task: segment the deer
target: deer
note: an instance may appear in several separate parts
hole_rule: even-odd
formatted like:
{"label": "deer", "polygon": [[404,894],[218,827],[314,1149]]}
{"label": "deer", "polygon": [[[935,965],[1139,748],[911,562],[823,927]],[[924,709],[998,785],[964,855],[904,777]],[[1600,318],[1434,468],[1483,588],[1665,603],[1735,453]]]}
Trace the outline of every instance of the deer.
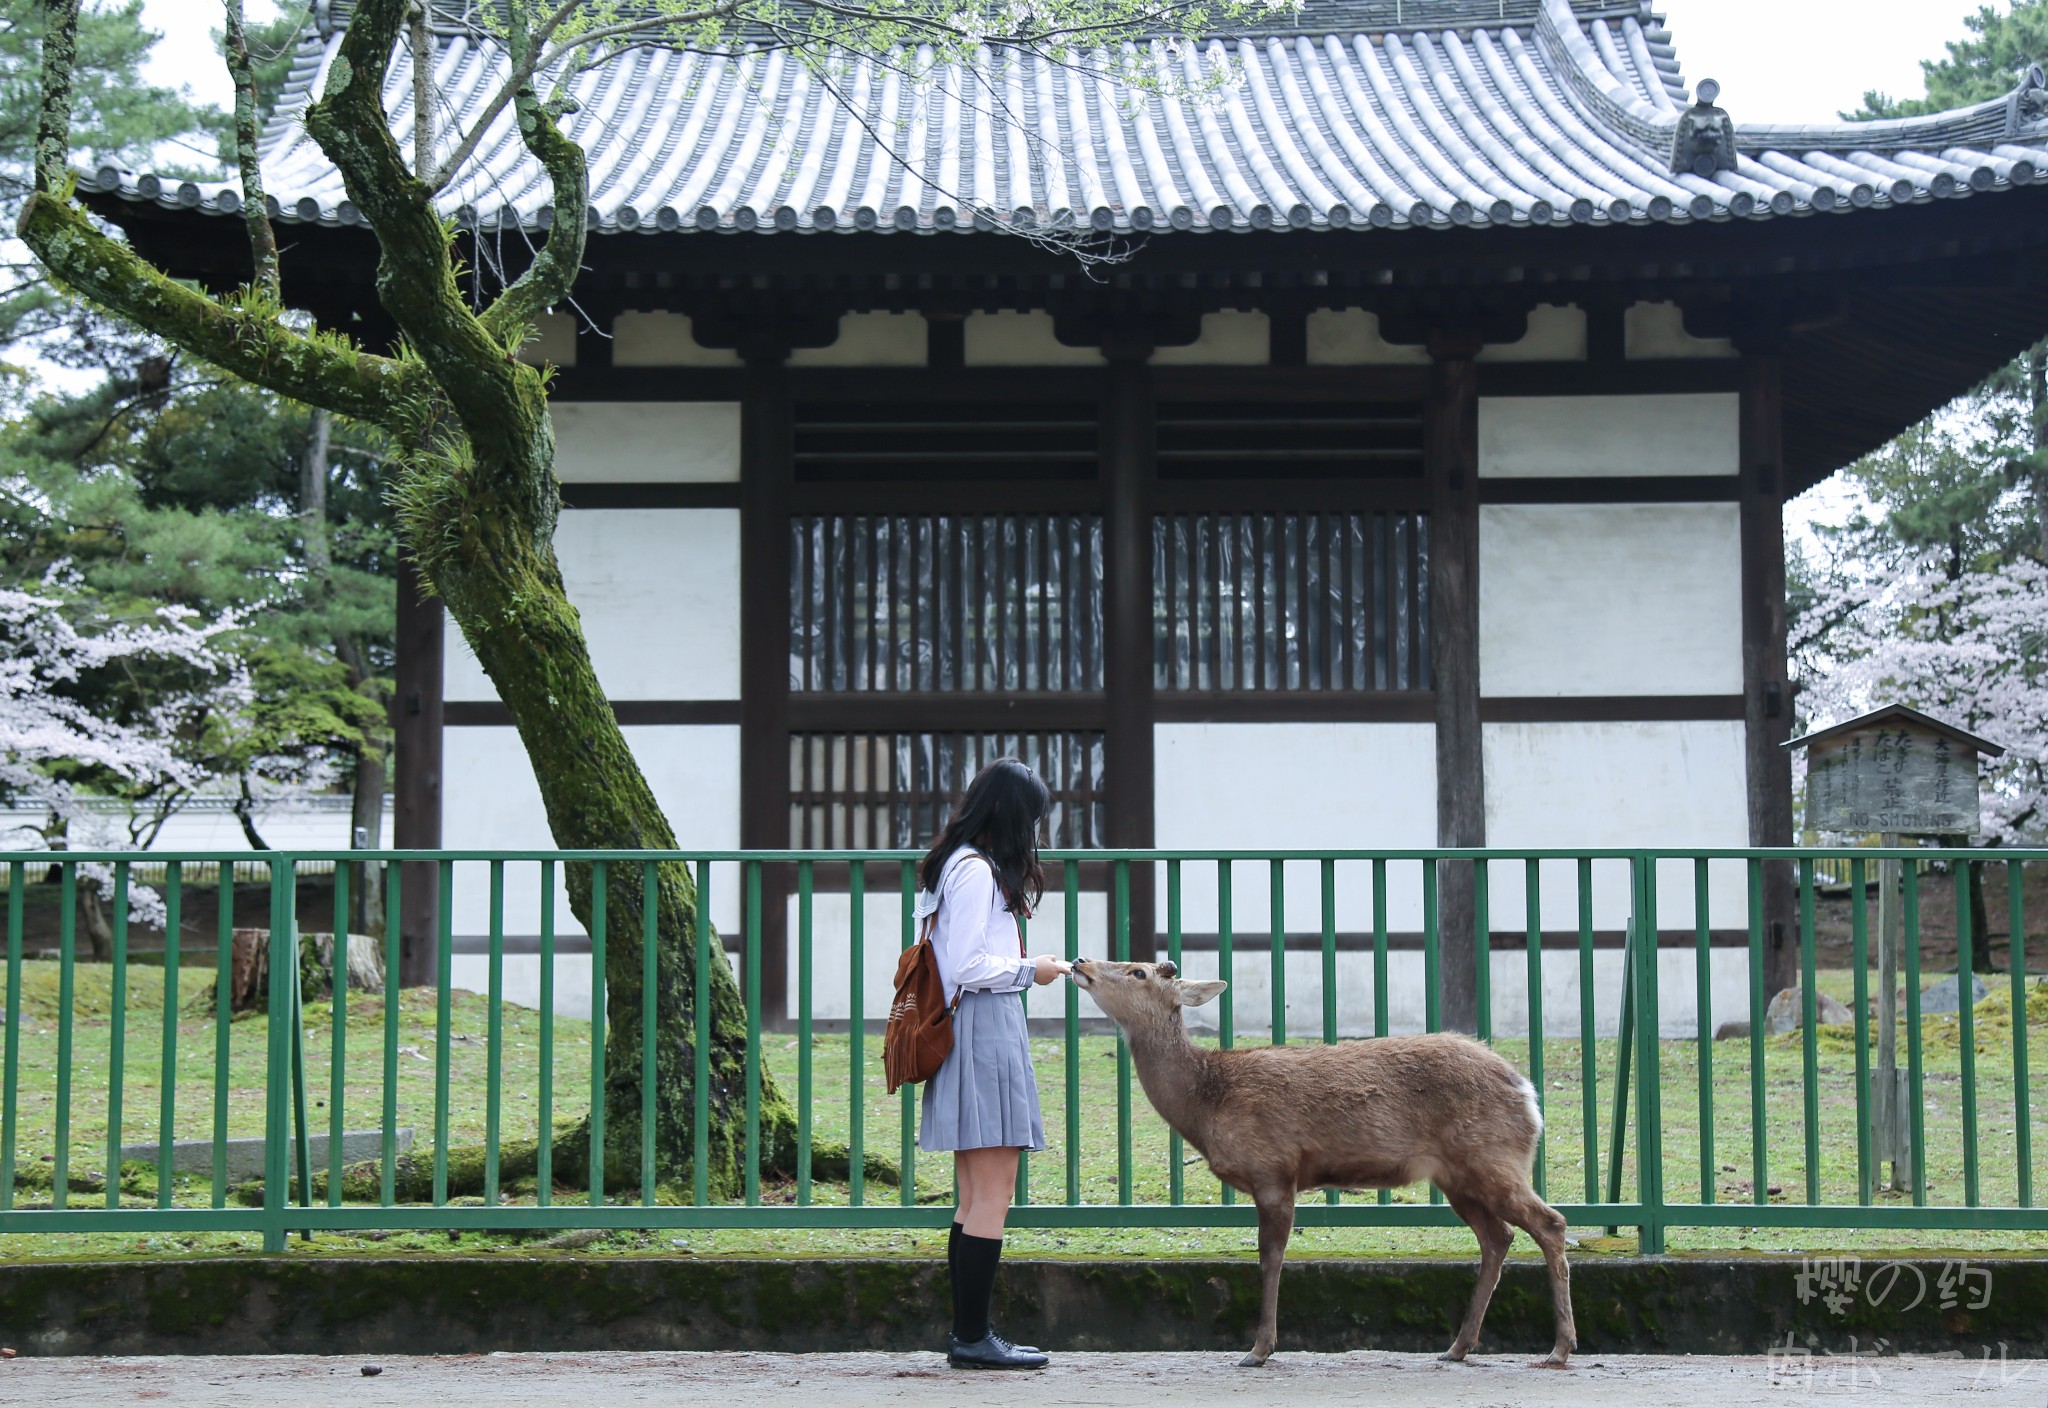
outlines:
{"label": "deer", "polygon": [[1224,981],[1183,981],[1173,963],[1088,960],[1075,961],[1069,978],[1119,1025],[1147,1098],[1163,1119],[1203,1156],[1221,1182],[1249,1196],[1257,1206],[1263,1295],[1255,1343],[1240,1365],[1261,1368],[1275,1351],[1280,1277],[1299,1192],[1319,1188],[1390,1188],[1428,1179],[1477,1236],[1481,1255],[1477,1284],[1461,1327],[1441,1360],[1461,1363],[1475,1347],[1516,1226],[1531,1235],[1546,1259],[1555,1315],[1555,1346],[1535,1367],[1565,1368],[1575,1344],[1563,1215],[1535,1194],[1530,1177],[1542,1123],[1533,1087],[1508,1061],[1475,1040],[1447,1033],[1222,1050],[1199,1048],[1190,1039],[1181,1009],[1209,1003],[1228,986]]}

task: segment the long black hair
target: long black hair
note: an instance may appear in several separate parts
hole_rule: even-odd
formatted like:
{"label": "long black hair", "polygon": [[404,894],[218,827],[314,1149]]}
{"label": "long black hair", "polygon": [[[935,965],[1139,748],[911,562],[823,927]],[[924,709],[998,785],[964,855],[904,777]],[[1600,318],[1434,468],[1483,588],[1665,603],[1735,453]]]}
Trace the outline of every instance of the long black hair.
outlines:
{"label": "long black hair", "polygon": [[1041,898],[1045,880],[1038,856],[1038,826],[1050,809],[1050,795],[1045,783],[1017,758],[1005,757],[990,763],[973,779],[947,823],[918,867],[918,887],[936,894],[946,863],[962,845],[972,846],[989,859],[1009,913],[1028,916]]}

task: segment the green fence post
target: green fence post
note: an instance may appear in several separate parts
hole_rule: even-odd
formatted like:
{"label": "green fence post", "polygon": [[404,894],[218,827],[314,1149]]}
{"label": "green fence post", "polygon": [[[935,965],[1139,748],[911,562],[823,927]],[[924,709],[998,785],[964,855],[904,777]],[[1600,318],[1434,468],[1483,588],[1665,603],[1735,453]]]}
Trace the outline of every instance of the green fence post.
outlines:
{"label": "green fence post", "polygon": [[865,995],[864,928],[866,885],[866,863],[855,859],[849,869],[850,922],[849,927],[849,1089],[849,1206],[860,1207],[864,1202],[864,1132],[866,1073],[864,1061]]}
{"label": "green fence post", "polygon": [[605,980],[608,927],[608,864],[604,859],[591,862],[590,930],[592,975],[590,1018],[590,1095],[588,1172],[589,1176],[588,1206],[605,1206],[605,1108],[607,1049]]}
{"label": "green fence post", "polygon": [[813,1027],[812,1004],[813,964],[813,865],[809,860],[798,862],[798,1094],[797,1205],[806,1207],[811,1203],[812,1160],[812,1133]]}
{"label": "green fence post", "polygon": [[12,1210],[18,1127],[24,917],[25,863],[19,860],[10,862],[6,944],[7,972],[4,1015],[4,1074],[0,1074],[0,1211]]}
{"label": "green fence post", "polygon": [[1761,1206],[1768,1202],[1766,1114],[1767,1072],[1766,1068],[1763,928],[1763,896],[1762,861],[1752,858],[1747,863],[1749,935],[1748,972],[1750,1021],[1750,1103],[1751,1125],[1752,1201]]}
{"label": "green fence post", "polygon": [[282,1253],[286,1235],[291,1104],[291,1030],[294,1018],[297,953],[289,929],[289,895],[296,881],[291,857],[275,853],[269,859],[269,907],[265,1164],[262,1225],[265,1252]]}
{"label": "green fence post", "polygon": [[1472,861],[1474,885],[1474,976],[1477,1037],[1490,1046],[1493,1040],[1491,973],[1490,862],[1484,858]]}
{"label": "green fence post", "polygon": [[[899,1090],[899,1134],[900,1152],[899,1201],[903,1207],[914,1207],[916,1202],[915,1168],[916,1160],[916,1095],[914,1086],[906,1085]],[[909,951],[916,943],[915,899],[916,889],[916,873],[914,864],[907,861],[899,864],[899,884],[901,903],[899,919],[900,951]]]}
{"label": "green fence post", "polygon": [[641,1045],[640,1175],[642,1206],[654,1207],[656,1174],[655,1141],[657,1118],[659,1003],[659,873],[656,861],[649,859],[642,862],[641,929]]}
{"label": "green fence post", "polygon": [[2026,935],[2023,910],[2023,866],[2016,860],[2007,861],[2009,957],[2009,976],[2012,1014],[2018,1203],[2022,1207],[2033,1207],[2026,969]]}
{"label": "green fence post", "polygon": [[1802,1062],[1803,1120],[1806,1203],[1810,1206],[1820,1203],[1819,1102],[1817,1048],[1818,1036],[1814,878],[1812,857],[1808,856],[1799,859],[1799,938],[1801,958]]}
{"label": "green fence post", "polygon": [[1869,1039],[1869,995],[1866,869],[1863,859],[1850,860],[1852,934],[1853,1020],[1854,1024],[1859,1204],[1869,1206],[1873,1200],[1875,1163],[1873,1156]]}
{"label": "green fence post", "polygon": [[[1978,1153],[1979,1136],[1975,1061],[1973,948],[1974,940],[1971,896],[1975,863],[1963,858],[1953,863],[1956,910],[1957,955],[1956,980],[1963,1130],[1964,1204],[1973,1208],[1980,1203],[1980,1163]],[[2024,1026],[2024,1012],[2013,1013],[2016,1026]]]}
{"label": "green fence post", "polygon": [[435,1082],[435,1144],[433,1166],[433,1200],[436,1207],[446,1206],[448,1194],[448,1156],[451,1115],[452,1005],[452,915],[453,861],[443,860],[438,863],[439,877],[437,915],[437,968]]}
{"label": "green fence post", "polygon": [[1716,1201],[1716,1152],[1713,1077],[1713,1020],[1711,997],[1711,947],[1708,861],[1697,857],[1694,864],[1696,1038],[1700,1143],[1699,1166],[1701,1204],[1710,1205]]}
{"label": "green fence post", "polygon": [[1647,854],[1640,861],[1642,907],[1638,930],[1642,950],[1635,970],[1639,989],[1637,1033],[1639,1042],[1637,1107],[1638,1175],[1643,1210],[1639,1251],[1645,1255],[1660,1255],[1665,1251],[1663,1171],[1661,1132],[1661,1010],[1657,992],[1659,933],[1656,860]]}
{"label": "green fence post", "polygon": [[330,1207],[341,1207],[346,1100],[347,996],[349,969],[349,862],[337,860],[334,867],[333,941],[330,954],[331,992],[328,1109],[328,1137],[327,1202]]}
{"label": "green fence post", "polygon": [[1284,902],[1284,862],[1276,859],[1269,862],[1270,958],[1269,992],[1271,1001],[1271,1044],[1284,1045],[1287,1039],[1286,1016],[1285,925]]}
{"label": "green fence post", "polygon": [[[554,1023],[556,942],[555,929],[555,861],[546,858],[539,863],[539,897],[540,951],[537,1118],[536,1205],[544,1208],[552,1205],[554,1132],[553,1123]],[[396,867],[388,867],[387,873],[396,874]]]}
{"label": "green fence post", "polygon": [[760,971],[762,959],[761,929],[763,922],[762,869],[760,861],[749,861],[745,868],[745,974],[744,997],[747,1020],[747,1048],[745,1098],[745,1161],[743,1189],[747,1206],[758,1206],[760,1190],[761,1120],[761,1053],[762,1005]]}
{"label": "green fence post", "polygon": [[[1608,1190],[1606,1202],[1620,1203],[1635,1033],[1634,1029],[1638,995],[1636,977],[1641,898],[1640,876],[1631,860],[1631,910],[1623,936],[1623,966],[1621,980],[1621,1003],[1617,1029],[1615,1091],[1609,1146]],[[1607,1235],[1618,1235],[1619,1225],[1609,1225]]]}
{"label": "green fence post", "polygon": [[234,879],[232,862],[221,862],[217,868],[217,950],[215,982],[215,1018],[211,1190],[211,1207],[222,1211],[226,1205],[226,1155],[228,1135],[228,1096],[230,1081],[230,1028],[232,1013],[232,966]]}
{"label": "green fence post", "polygon": [[1580,1003],[1579,1046],[1582,1087],[1581,1107],[1585,1201],[1590,1204],[1600,1202],[1598,1129],[1599,1109],[1597,1086],[1597,1011],[1593,940],[1592,861],[1581,857],[1576,863]]}
{"label": "green fence post", "polygon": [[[709,1115],[710,1047],[713,1039],[712,1008],[712,963],[722,960],[722,947],[714,948],[710,911],[710,862],[698,861],[697,872],[693,1009],[693,1064],[692,1135],[693,1205],[701,1207],[709,1203]],[[858,1142],[853,1145],[853,1176],[857,1193],[861,1166]]]}
{"label": "green fence post", "polygon": [[1906,997],[1909,1102],[1908,1121],[1911,1150],[1912,1197],[1914,1206],[1925,1206],[1927,1198],[1924,1123],[1925,1116],[1918,867],[1910,858],[1901,865]]}
{"label": "green fence post", "polygon": [[[402,893],[404,866],[394,862],[385,866],[386,934],[383,1022],[381,1137],[380,1149],[380,1203],[387,1207],[395,1203],[396,1142],[398,1095],[398,1054],[401,1015]],[[543,1050],[544,1069],[548,1058]]]}
{"label": "green fence post", "polygon": [[64,862],[60,869],[60,952],[58,1026],[58,1061],[56,1075],[55,1144],[53,1162],[52,1210],[64,1210],[68,1204],[68,1179],[71,1112],[71,1083],[74,1067],[77,882],[76,863]]}
{"label": "green fence post", "polygon": [[[1116,1039],[1118,1149],[1117,1180],[1119,1205],[1129,1206],[1132,1202],[1133,1177],[1131,1071],[1128,1043],[1119,1034]],[[1119,859],[1114,864],[1114,956],[1118,962],[1129,962],[1130,935],[1129,863]]]}
{"label": "green fence post", "polygon": [[[1217,861],[1218,907],[1218,977],[1227,983],[1218,1000],[1219,1047],[1226,1051],[1234,1048],[1234,914],[1232,884],[1232,863],[1228,858]],[[1220,1184],[1221,1205],[1235,1205],[1236,1190],[1227,1184]]]}
{"label": "green fence post", "polygon": [[109,1034],[107,1102],[106,1207],[117,1210],[121,1205],[120,1153],[122,1141],[125,1052],[125,1031],[127,1019],[128,916],[130,868],[127,862],[115,862],[112,924],[110,1025]]}
{"label": "green fence post", "polygon": [[500,1202],[504,983],[504,861],[496,858],[489,863],[487,986],[487,1078],[484,1198],[486,1205],[495,1206]]}
{"label": "green fence post", "polygon": [[[1546,1109],[1546,1072],[1545,1068],[1541,912],[1540,861],[1530,858],[1525,861],[1525,932],[1527,985],[1525,1011],[1528,1033],[1530,1078],[1540,1121]],[[1534,1187],[1539,1197],[1547,1197],[1547,1135],[1539,1134],[1534,1170]]]}
{"label": "green fence post", "polygon": [[[1182,917],[1181,861],[1174,859],[1167,862],[1167,901],[1168,959],[1177,973],[1181,971],[1183,946]],[[1168,1171],[1170,1205],[1181,1206],[1184,1202],[1184,1140],[1176,1129],[1169,1132]],[[1331,1000],[1326,991],[1326,1004]]]}
{"label": "green fence post", "polygon": [[[1064,1103],[1066,1174],[1066,1202],[1069,1207],[1081,1205],[1081,1123],[1079,1105],[1079,1062],[1080,1048],[1077,987],[1069,981],[1064,986]],[[1072,859],[1062,863],[1064,910],[1064,955],[1070,964],[1079,958],[1079,867]]]}

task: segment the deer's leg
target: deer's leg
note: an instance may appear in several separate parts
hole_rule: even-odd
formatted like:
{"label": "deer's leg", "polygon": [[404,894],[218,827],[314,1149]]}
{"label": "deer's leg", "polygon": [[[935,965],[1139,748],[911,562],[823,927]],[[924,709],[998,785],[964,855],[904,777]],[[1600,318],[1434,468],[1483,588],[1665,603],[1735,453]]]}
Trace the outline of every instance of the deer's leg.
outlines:
{"label": "deer's leg", "polygon": [[1576,1342],[1565,1237],[1567,1223],[1564,1216],[1535,1196],[1532,1190],[1525,1190],[1507,1213],[1509,1220],[1529,1233],[1544,1253],[1553,1296],[1556,1336],[1552,1353],[1537,1363],[1537,1367],[1565,1367]]}
{"label": "deer's leg", "polygon": [[1255,1195],[1259,1216],[1260,1265],[1263,1281],[1261,1312],[1255,1345],[1239,1367],[1262,1367],[1273,1352],[1277,1336],[1277,1312],[1282,1265],[1295,1218],[1292,1188],[1263,1190]]}
{"label": "deer's leg", "polygon": [[1485,1314],[1500,1277],[1505,1255],[1512,1241],[1513,1231],[1507,1222],[1489,1210],[1483,1201],[1468,1195],[1452,1194],[1447,1192],[1447,1199],[1455,1212],[1471,1226],[1479,1243],[1481,1258],[1477,1281],[1467,1314],[1452,1345],[1440,1358],[1450,1362],[1462,1362],[1478,1342]]}

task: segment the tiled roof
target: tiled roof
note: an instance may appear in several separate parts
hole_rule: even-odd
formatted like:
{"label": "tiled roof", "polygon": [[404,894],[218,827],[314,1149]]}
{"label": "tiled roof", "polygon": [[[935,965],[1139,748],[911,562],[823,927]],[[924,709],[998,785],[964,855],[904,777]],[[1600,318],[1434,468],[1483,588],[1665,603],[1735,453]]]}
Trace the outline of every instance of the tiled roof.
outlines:
{"label": "tiled roof", "polygon": [[[744,48],[709,56],[643,48],[578,78],[568,132],[590,155],[593,232],[916,231],[1062,226],[1121,232],[1631,223],[1768,218],[1953,199],[2048,180],[2048,114],[2029,96],[1906,121],[1783,126],[1737,123],[1738,166],[1707,176],[1671,170],[1673,132],[1689,100],[1669,34],[1643,0],[1311,0],[1261,26],[1178,53],[1167,40],[1128,52],[1188,89],[1181,97],[1116,86],[1093,71],[1007,57],[914,80],[915,55],[884,63],[851,58],[832,82],[787,53]],[[283,221],[359,224],[337,173],[303,129],[300,116],[339,50],[338,25],[310,28],[262,150],[266,183]],[[464,224],[544,228],[552,217],[546,178],[518,140],[508,111],[441,203]],[[451,31],[440,36],[435,72],[443,128],[480,108],[505,68],[497,46]],[[124,198],[227,215],[240,207],[235,185],[176,183],[102,167],[83,184]],[[384,96],[400,141],[410,146],[412,73],[401,50]],[[1738,89],[1723,101],[1736,116],[1750,116]]]}

